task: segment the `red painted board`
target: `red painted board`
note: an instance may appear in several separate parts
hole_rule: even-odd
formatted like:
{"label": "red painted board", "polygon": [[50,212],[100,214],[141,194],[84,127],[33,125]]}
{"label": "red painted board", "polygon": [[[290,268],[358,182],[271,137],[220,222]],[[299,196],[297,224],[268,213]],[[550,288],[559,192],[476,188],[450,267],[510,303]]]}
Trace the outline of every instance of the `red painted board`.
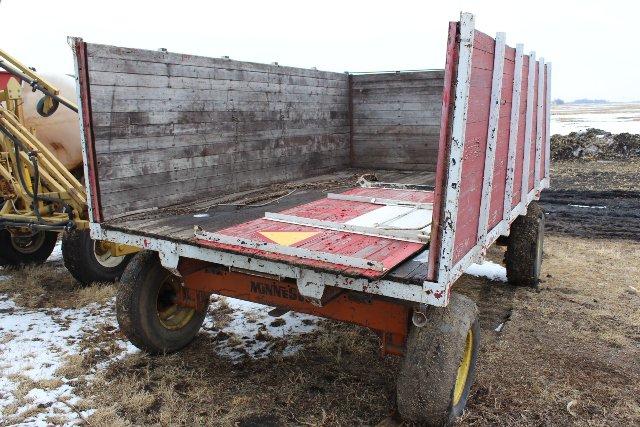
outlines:
{"label": "red painted board", "polygon": [[511,111],[512,109],[513,80],[515,67],[515,49],[507,46],[505,48],[505,57],[503,73],[498,129],[495,152],[493,180],[488,221],[488,230],[490,230],[498,224],[503,218],[504,206],[504,194],[506,186],[507,166],[508,159]]}
{"label": "red painted board", "polygon": [[385,188],[354,188],[341,194],[363,196],[367,197],[398,200],[409,202],[422,203],[432,203],[434,200],[434,191],[409,190],[405,190]]}
{"label": "red painted board", "polygon": [[[424,244],[401,241],[392,239],[317,228],[267,220],[262,218],[215,231],[220,234],[258,242],[277,243],[261,233],[276,232],[315,232],[316,234],[288,246],[326,253],[354,257],[381,263],[386,271],[381,271],[350,267],[340,264],[269,252],[261,250],[203,240],[197,240],[201,245],[265,259],[339,273],[357,275],[373,279],[382,277],[388,271],[424,248]],[[286,210],[280,213],[301,217],[338,222],[344,222],[381,207],[375,204],[325,198]],[[433,199],[433,193],[424,191],[373,188],[348,190],[345,194],[364,195],[410,201],[427,202]]]}

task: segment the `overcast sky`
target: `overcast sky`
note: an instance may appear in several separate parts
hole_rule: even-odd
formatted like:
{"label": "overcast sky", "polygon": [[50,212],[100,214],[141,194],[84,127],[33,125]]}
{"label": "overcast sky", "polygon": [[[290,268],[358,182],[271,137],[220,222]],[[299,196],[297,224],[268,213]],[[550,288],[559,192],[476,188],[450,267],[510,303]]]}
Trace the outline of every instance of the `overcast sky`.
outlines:
{"label": "overcast sky", "polygon": [[526,52],[533,50],[553,64],[552,90],[554,99],[601,98],[626,101],[640,100],[638,38],[640,1],[541,0],[531,2],[492,0],[401,1],[350,1],[346,0],[286,1],[162,1],[0,0],[0,47],[40,71],[73,73],[72,54],[65,38],[70,35],[83,37],[85,41],[148,49],[166,48],[170,51],[216,57],[227,55],[234,59],[306,67],[337,71],[360,71],[443,68],[448,20],[458,20],[460,10],[476,14],[476,28],[493,36],[498,31],[506,31],[508,44],[524,43]]}

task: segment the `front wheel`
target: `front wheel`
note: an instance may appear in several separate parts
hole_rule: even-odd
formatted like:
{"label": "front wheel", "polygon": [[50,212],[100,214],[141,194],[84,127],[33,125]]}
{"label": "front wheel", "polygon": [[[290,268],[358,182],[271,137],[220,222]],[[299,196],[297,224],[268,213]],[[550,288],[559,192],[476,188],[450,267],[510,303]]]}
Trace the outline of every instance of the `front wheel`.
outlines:
{"label": "front wheel", "polygon": [[28,235],[12,235],[6,228],[0,231],[0,265],[5,266],[16,266],[30,264],[37,264],[44,263],[52,253],[57,241],[58,233],[47,231],[41,231]]}
{"label": "front wheel", "polygon": [[130,255],[126,256],[112,256],[108,248],[104,246],[101,242],[92,240],[88,230],[84,230],[74,229],[63,234],[62,241],[62,253],[65,267],[73,276],[77,280],[84,285],[88,285],[94,282],[113,282],[119,279],[131,257]]}
{"label": "front wheel", "polygon": [[427,314],[428,318],[427,323],[421,327],[412,326],[407,341],[406,352],[397,381],[397,398],[398,410],[403,420],[421,425],[436,426],[449,425],[463,413],[474,377],[479,345],[480,331],[476,304],[468,298],[452,292],[448,307],[430,307]]}
{"label": "front wheel", "polygon": [[[150,251],[136,253],[122,275],[116,298],[116,308],[119,327],[135,346],[151,354],[160,354],[174,352],[188,345],[200,330],[206,314],[206,309],[198,310],[177,304],[181,285],[181,279],[162,266],[157,253]],[[203,307],[208,305],[208,296]]]}

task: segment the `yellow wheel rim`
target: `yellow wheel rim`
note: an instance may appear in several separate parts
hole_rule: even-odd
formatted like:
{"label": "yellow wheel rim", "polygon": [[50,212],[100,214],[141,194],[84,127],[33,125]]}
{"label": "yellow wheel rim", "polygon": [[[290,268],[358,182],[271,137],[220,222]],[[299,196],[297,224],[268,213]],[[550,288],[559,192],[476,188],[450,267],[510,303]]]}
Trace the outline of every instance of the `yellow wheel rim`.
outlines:
{"label": "yellow wheel rim", "polygon": [[170,330],[175,330],[180,329],[187,325],[193,317],[195,313],[193,309],[181,306],[176,303],[180,285],[181,285],[178,279],[172,275],[168,275],[158,289],[157,303],[156,304],[158,317],[163,327]]}
{"label": "yellow wheel rim", "polygon": [[453,405],[456,406],[460,401],[463,395],[466,386],[471,364],[473,349],[473,334],[472,330],[469,330],[466,337],[464,353],[462,359],[458,368],[457,373],[453,396]]}

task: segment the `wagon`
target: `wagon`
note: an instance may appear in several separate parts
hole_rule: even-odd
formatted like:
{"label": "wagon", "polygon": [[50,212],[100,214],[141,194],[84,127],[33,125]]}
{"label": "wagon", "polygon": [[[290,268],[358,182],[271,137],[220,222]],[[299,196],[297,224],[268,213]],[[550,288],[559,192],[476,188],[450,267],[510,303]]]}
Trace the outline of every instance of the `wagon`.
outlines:
{"label": "wagon", "polygon": [[401,72],[339,73],[239,61],[93,44],[72,39],[76,63],[91,237],[142,249],[124,271],[117,297],[118,324],[133,344],[150,353],[174,352],[187,345],[199,331],[212,293],[365,326],[379,334],[381,353],[403,356],[397,380],[397,407],[402,419],[438,425],[448,423],[463,412],[473,379],[479,344],[478,310],[472,300],[451,290],[468,266],[482,259],[488,247],[500,239],[507,242],[506,261],[508,279],[513,285],[536,286],[542,259],[544,216],[536,201],[549,183],[549,136],[550,64],[505,43],[504,32],[493,38],[475,29],[473,15],[462,14],[459,22],[449,23],[444,69]]}

